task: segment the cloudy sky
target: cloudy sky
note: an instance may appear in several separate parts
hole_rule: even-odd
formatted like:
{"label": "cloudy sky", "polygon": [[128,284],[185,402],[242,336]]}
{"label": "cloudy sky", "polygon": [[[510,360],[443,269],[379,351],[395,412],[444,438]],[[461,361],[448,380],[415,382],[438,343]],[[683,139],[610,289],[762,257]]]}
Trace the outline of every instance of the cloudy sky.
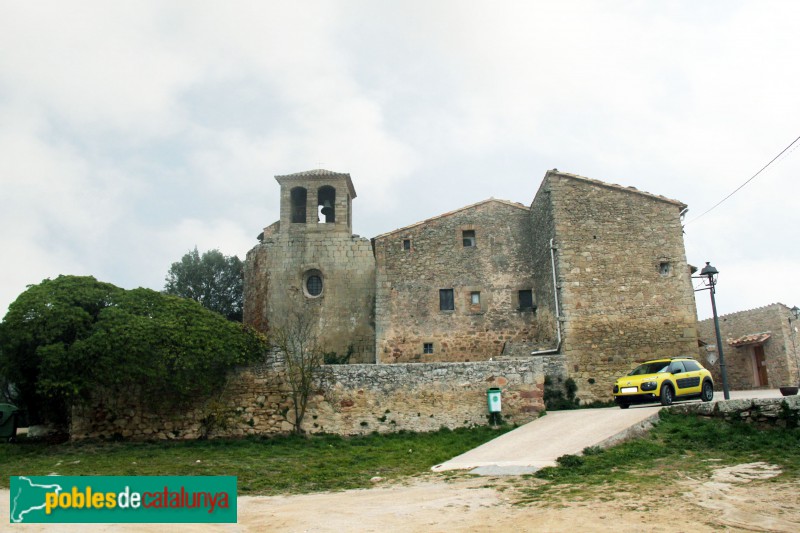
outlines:
{"label": "cloudy sky", "polygon": [[[262,228],[278,218],[278,186],[272,176],[321,167],[351,174],[359,197],[354,202],[354,232],[368,237],[491,197],[530,203],[547,168],[558,169],[675,198],[689,204],[685,239],[689,263],[712,262],[720,271],[717,306],[722,314],[777,302],[800,305],[797,178],[800,174],[800,150],[791,150],[736,195],[698,220],[693,220],[736,188],[800,135],[800,3],[791,1],[403,1],[373,0],[328,2],[228,1],[58,1],[0,3],[0,316],[26,286],[60,274],[88,274],[123,287],[162,288],[169,265],[195,246],[244,257]],[[697,293],[700,318],[711,316],[707,292]]]}

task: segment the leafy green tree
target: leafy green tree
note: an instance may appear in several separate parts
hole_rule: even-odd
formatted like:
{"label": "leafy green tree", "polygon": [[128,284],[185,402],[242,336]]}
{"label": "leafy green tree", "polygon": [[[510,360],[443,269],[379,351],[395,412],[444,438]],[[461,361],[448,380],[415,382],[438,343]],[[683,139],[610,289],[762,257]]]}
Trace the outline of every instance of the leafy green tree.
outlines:
{"label": "leafy green tree", "polygon": [[19,404],[27,409],[30,423],[39,423],[45,420],[62,420],[66,419],[67,405],[63,398],[39,391],[40,370],[45,361],[54,358],[77,340],[89,336],[101,310],[108,306],[119,289],[111,284],[101,283],[92,278],[62,276],[54,280],[46,280],[38,285],[31,286],[10,305],[8,312],[0,326],[0,374],[16,387]]}
{"label": "leafy green tree", "polygon": [[70,407],[89,398],[97,391],[113,391],[117,394],[137,394],[152,407],[167,407],[185,403],[210,394],[222,387],[228,368],[261,360],[267,345],[265,338],[247,327],[230,321],[192,301],[141,288],[127,291],[91,277],[61,276],[30,287],[14,301],[0,326],[0,374],[16,386],[21,405],[26,408],[31,423],[46,421],[66,426]]}
{"label": "leafy green tree", "polygon": [[225,256],[216,248],[200,255],[196,247],[192,251],[184,255],[180,261],[172,264],[166,278],[164,293],[195,300],[208,309],[220,313],[229,319],[241,322],[243,305],[243,262],[236,256]]}

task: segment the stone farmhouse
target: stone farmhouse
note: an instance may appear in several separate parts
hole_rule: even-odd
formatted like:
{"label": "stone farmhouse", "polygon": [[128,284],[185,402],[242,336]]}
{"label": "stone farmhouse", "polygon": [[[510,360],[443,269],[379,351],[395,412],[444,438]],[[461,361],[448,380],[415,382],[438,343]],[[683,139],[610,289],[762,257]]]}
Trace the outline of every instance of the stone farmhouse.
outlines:
{"label": "stone farmhouse", "polygon": [[[747,390],[761,388],[775,388],[783,386],[797,386],[800,382],[800,356],[796,329],[797,325],[790,309],[785,304],[775,303],[770,305],[720,316],[719,322],[729,386],[732,389]],[[713,318],[698,322],[700,345],[700,361],[714,373],[716,382],[721,384],[719,355],[717,347]]]}
{"label": "stone farmhouse", "polygon": [[[296,313],[311,321],[323,350],[350,356],[349,364],[324,365],[308,406],[302,430],[349,435],[403,430],[420,431],[488,424],[487,388],[502,389],[502,421],[521,425],[537,417],[543,408],[545,384],[575,380],[581,401],[610,400],[613,380],[640,360],[697,353],[698,341],[694,295],[684,249],[681,219],[685,204],[659,196],[554,170],[548,171],[529,206],[492,198],[368,239],[352,234],[352,203],[357,195],[350,175],[323,169],[275,177],[280,185],[280,220],[265,228],[245,260],[245,322],[267,333]],[[151,412],[129,395],[111,394],[73,410],[71,438],[183,439],[285,433],[294,428],[291,392],[286,383],[281,353],[273,352],[261,364],[233,371],[220,394],[200,401],[182,413]],[[777,326],[769,326],[778,342]]]}
{"label": "stone farmhouse", "polygon": [[576,380],[581,400],[609,400],[612,380],[640,360],[697,353],[696,309],[683,240],[681,216],[687,206],[676,200],[559,171],[548,170],[530,206],[492,198],[368,239],[352,234],[353,201],[356,194],[351,175],[320,169],[275,177],[280,185],[280,220],[265,228],[246,258],[244,321],[266,332],[293,312],[313,317],[319,338],[325,350],[351,354],[350,363],[370,364],[466,362],[557,356],[565,375]]}

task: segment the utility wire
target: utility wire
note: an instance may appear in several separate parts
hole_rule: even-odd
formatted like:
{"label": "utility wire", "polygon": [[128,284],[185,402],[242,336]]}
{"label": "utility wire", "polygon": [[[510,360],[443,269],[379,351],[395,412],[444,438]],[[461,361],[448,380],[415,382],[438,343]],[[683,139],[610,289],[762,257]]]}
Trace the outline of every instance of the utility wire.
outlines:
{"label": "utility wire", "polygon": [[699,219],[717,207],[731,197],[759,175],[800,140],[800,135],[795,140],[771,160],[751,177],[736,189],[716,204],[695,218],[687,222],[684,226],[685,226]]}

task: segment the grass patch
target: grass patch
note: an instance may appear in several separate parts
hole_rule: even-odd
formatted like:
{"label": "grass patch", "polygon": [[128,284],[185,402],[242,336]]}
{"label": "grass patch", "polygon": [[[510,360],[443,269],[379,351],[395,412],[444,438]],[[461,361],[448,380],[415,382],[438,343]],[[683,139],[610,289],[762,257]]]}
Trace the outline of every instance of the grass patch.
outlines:
{"label": "grass patch", "polygon": [[[559,466],[543,468],[527,478],[531,485],[521,489],[522,503],[592,491],[599,487],[605,490],[639,492],[672,482],[681,477],[705,476],[714,468],[758,461],[763,461],[780,466],[784,473],[775,480],[795,478],[800,474],[800,429],[766,429],[742,423],[730,423],[717,419],[709,419],[661,411],[659,423],[644,437],[606,450],[588,449],[583,456],[564,456],[558,459]],[[532,476],[549,483],[533,482]]]}
{"label": "grass patch", "polygon": [[445,461],[498,436],[512,427],[496,430],[486,427],[468,429],[444,430],[428,433],[411,433],[405,432],[349,438],[331,435],[260,437],[237,440],[69,443],[53,445],[22,440],[16,445],[0,445],[0,486],[7,488],[11,475],[47,475],[53,473],[63,475],[237,475],[239,494],[279,494],[351,489],[371,486],[369,479],[375,476],[391,479],[425,473],[434,465]]}

